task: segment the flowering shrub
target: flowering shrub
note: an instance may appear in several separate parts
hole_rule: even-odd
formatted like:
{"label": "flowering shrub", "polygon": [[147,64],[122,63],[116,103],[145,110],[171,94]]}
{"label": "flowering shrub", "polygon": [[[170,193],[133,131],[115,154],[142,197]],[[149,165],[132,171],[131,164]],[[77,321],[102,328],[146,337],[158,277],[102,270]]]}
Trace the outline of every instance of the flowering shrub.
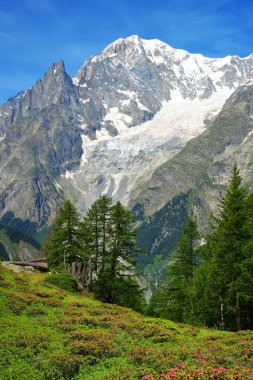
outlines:
{"label": "flowering shrub", "polygon": [[64,378],[69,378],[73,376],[78,372],[82,359],[80,356],[67,354],[59,354],[61,355],[54,356],[49,359],[49,361],[51,376],[57,378],[63,377]]}
{"label": "flowering shrub", "polygon": [[[111,357],[116,356],[118,352],[116,345],[110,334],[106,331],[88,330],[89,331],[77,332],[72,334],[70,344],[72,348],[72,352],[79,355],[90,356],[94,358]],[[76,340],[72,340],[73,337]]]}
{"label": "flowering shrub", "polygon": [[[252,368],[236,367],[233,369],[227,369],[223,367],[217,368],[208,368],[194,369],[187,367],[183,365],[179,365],[179,366],[171,369],[167,372],[160,375],[160,379],[183,380],[183,379],[188,380],[207,380],[211,379],[216,380],[253,380]],[[144,380],[154,380],[153,376],[145,375],[141,378]]]}
{"label": "flowering shrub", "polygon": [[[87,296],[82,294],[64,291],[44,281],[45,274],[16,275],[2,268],[0,264],[0,358],[1,378],[6,379],[11,378],[37,380],[71,379],[76,380],[159,380],[163,379],[184,380],[253,380],[253,331],[234,333],[203,329],[160,319],[147,318],[129,309],[99,302],[92,299],[91,295]],[[9,286],[1,286],[1,282]]]}

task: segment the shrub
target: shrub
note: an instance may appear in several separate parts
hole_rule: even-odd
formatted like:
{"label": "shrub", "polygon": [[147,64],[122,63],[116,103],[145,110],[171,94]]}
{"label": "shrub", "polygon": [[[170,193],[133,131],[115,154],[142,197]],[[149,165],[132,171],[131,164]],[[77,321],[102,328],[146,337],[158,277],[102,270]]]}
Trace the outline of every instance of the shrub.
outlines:
{"label": "shrub", "polygon": [[26,309],[27,314],[32,317],[37,316],[46,315],[48,313],[46,309],[41,306],[28,306]]}
{"label": "shrub", "polygon": [[18,300],[14,299],[8,299],[5,303],[6,305],[10,310],[12,312],[15,314],[19,315],[20,314],[26,310],[26,304]]}
{"label": "shrub", "polygon": [[78,291],[78,287],[77,280],[72,276],[66,273],[61,273],[59,274],[53,274],[48,276],[43,280],[47,283],[53,284],[54,285],[60,288],[71,292],[75,292]]}
{"label": "shrub", "polygon": [[48,378],[55,379],[59,378],[60,379],[67,379],[71,378],[76,374],[78,373],[80,364],[83,358],[77,355],[65,354],[59,354],[59,355],[51,357],[49,360],[48,364],[49,368],[48,368],[51,373],[49,377],[48,371],[47,374]]}
{"label": "shrub", "polygon": [[107,358],[115,356],[118,354],[118,349],[113,338],[112,337],[110,332],[106,331],[99,331],[94,329],[92,330],[77,332],[72,335],[77,339],[73,340],[71,338],[71,345],[73,354],[77,355],[90,356],[96,360],[103,357]]}

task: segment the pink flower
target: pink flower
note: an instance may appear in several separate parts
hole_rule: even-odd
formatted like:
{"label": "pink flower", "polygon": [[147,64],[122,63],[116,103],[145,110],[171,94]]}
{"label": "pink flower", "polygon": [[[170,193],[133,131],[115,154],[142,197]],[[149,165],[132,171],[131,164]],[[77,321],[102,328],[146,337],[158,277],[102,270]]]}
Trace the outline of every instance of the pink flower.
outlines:
{"label": "pink flower", "polygon": [[145,375],[141,378],[144,380],[150,380],[150,377],[147,375]]}

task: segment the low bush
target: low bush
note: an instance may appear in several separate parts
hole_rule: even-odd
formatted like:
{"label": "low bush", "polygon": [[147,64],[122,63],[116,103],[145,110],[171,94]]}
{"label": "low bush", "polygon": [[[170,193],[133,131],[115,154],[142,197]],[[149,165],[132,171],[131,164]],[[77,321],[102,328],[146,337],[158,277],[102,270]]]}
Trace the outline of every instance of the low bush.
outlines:
{"label": "low bush", "polygon": [[61,273],[57,274],[52,274],[46,277],[44,280],[45,283],[49,283],[54,285],[58,287],[67,291],[73,292],[77,292],[78,291],[78,287],[77,280],[72,276],[66,273]]}

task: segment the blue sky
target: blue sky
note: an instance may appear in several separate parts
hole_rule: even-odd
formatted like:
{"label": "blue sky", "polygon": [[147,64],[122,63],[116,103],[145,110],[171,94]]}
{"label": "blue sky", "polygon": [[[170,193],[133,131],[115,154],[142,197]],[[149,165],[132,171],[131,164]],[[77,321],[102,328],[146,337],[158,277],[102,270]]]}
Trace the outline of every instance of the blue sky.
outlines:
{"label": "blue sky", "polygon": [[51,63],[63,59],[68,73],[74,75],[85,59],[93,54],[97,54],[107,45],[118,38],[136,34],[143,38],[158,38],[174,47],[179,48],[213,57],[232,55],[247,56],[253,52],[253,0],[247,0],[107,0],[0,0],[0,102],[4,102],[9,97],[21,90],[31,87],[37,79],[41,78]]}

